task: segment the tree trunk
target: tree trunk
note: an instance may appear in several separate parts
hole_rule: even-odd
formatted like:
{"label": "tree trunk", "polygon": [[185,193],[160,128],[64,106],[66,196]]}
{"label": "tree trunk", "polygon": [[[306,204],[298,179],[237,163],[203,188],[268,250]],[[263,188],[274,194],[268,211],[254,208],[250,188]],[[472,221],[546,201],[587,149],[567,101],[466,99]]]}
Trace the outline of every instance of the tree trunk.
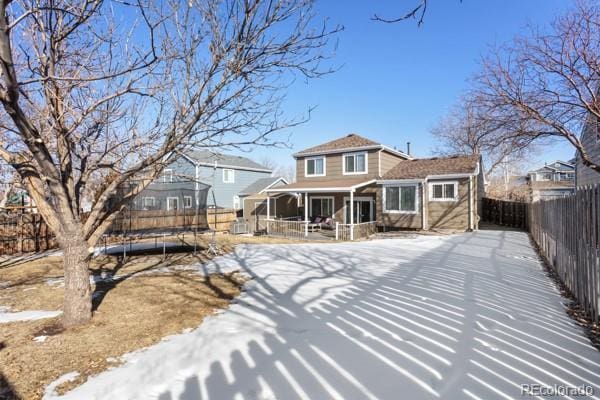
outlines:
{"label": "tree trunk", "polygon": [[90,282],[89,277],[89,263],[92,255],[88,252],[88,243],[79,237],[70,237],[60,243],[63,251],[63,259],[65,283],[63,317],[62,322],[65,327],[87,323],[91,318],[91,311],[92,307]]}

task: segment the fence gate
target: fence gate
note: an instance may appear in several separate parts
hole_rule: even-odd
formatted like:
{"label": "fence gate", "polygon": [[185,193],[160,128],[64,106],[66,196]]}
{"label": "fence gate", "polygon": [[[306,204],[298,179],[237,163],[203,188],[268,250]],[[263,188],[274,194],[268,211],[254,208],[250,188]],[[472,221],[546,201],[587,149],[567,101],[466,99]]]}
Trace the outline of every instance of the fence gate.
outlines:
{"label": "fence gate", "polygon": [[521,202],[507,201],[488,198],[482,198],[482,221],[499,225],[517,228],[526,229],[528,228],[528,203]]}

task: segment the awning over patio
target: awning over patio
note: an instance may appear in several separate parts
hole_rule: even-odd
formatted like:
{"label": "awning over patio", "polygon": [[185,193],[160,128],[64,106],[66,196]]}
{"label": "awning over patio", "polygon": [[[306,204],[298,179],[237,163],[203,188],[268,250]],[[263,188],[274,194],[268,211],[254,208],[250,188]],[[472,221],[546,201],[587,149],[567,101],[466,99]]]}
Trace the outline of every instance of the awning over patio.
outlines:
{"label": "awning over patio", "polygon": [[349,178],[330,180],[321,180],[297,182],[291,184],[278,186],[267,189],[266,192],[270,194],[283,193],[307,193],[330,192],[352,192],[358,188],[377,182],[375,179],[368,179],[358,177],[360,178]]}

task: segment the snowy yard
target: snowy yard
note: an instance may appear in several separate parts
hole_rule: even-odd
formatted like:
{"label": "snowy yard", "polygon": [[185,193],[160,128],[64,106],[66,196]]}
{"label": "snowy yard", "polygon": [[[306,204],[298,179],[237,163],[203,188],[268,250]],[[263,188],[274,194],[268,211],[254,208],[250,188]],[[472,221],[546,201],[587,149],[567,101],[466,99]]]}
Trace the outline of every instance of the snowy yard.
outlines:
{"label": "snowy yard", "polygon": [[[215,259],[208,269],[243,270],[254,279],[246,284],[246,290],[226,312],[207,318],[197,330],[171,337],[152,347],[127,355],[125,364],[92,378],[63,397],[73,399],[279,399],[470,399],[521,398],[521,384],[565,385],[570,386],[591,385],[600,397],[600,352],[593,348],[582,332],[565,313],[562,298],[546,276],[524,232],[484,231],[443,237],[427,236],[342,244],[240,245],[235,253]],[[48,389],[46,398],[56,397]]]}

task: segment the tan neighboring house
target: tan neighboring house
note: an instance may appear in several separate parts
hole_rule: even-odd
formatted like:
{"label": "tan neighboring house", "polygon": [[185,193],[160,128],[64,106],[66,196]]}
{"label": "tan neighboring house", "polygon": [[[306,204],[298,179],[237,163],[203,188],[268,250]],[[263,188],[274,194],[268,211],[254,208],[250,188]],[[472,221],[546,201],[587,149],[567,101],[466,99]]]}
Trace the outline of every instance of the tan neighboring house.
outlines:
{"label": "tan neighboring house", "polygon": [[542,200],[546,200],[566,196],[575,193],[575,165],[572,161],[566,162],[557,160],[538,169],[528,172],[528,181],[531,193],[531,202]]}
{"label": "tan neighboring house", "polygon": [[[584,148],[593,162],[600,164],[600,119],[592,114],[589,114],[585,124],[581,138],[581,141]],[[578,153],[576,159],[576,186],[578,187],[600,183],[600,174],[583,165],[583,163]]]}
{"label": "tan neighboring house", "polygon": [[317,217],[330,218],[339,224],[356,224],[375,221],[379,229],[436,229],[473,230],[478,228],[481,198],[484,190],[482,169],[479,156],[462,156],[416,159],[405,153],[355,134],[351,134],[341,138],[303,150],[293,155],[297,166],[297,181],[291,184],[272,187],[264,191],[270,196],[293,195],[301,198],[304,221],[310,221]]}
{"label": "tan neighboring house", "polygon": [[[267,210],[269,208],[272,218],[280,218],[286,216],[294,216],[298,215],[299,199],[296,195],[283,194],[268,196],[266,191],[272,187],[288,185],[288,181],[282,177],[270,177],[260,179],[254,182],[240,192],[239,196],[242,202],[242,217],[247,224],[251,233],[265,228],[264,221],[267,217]],[[271,202],[267,207],[267,201]]]}

